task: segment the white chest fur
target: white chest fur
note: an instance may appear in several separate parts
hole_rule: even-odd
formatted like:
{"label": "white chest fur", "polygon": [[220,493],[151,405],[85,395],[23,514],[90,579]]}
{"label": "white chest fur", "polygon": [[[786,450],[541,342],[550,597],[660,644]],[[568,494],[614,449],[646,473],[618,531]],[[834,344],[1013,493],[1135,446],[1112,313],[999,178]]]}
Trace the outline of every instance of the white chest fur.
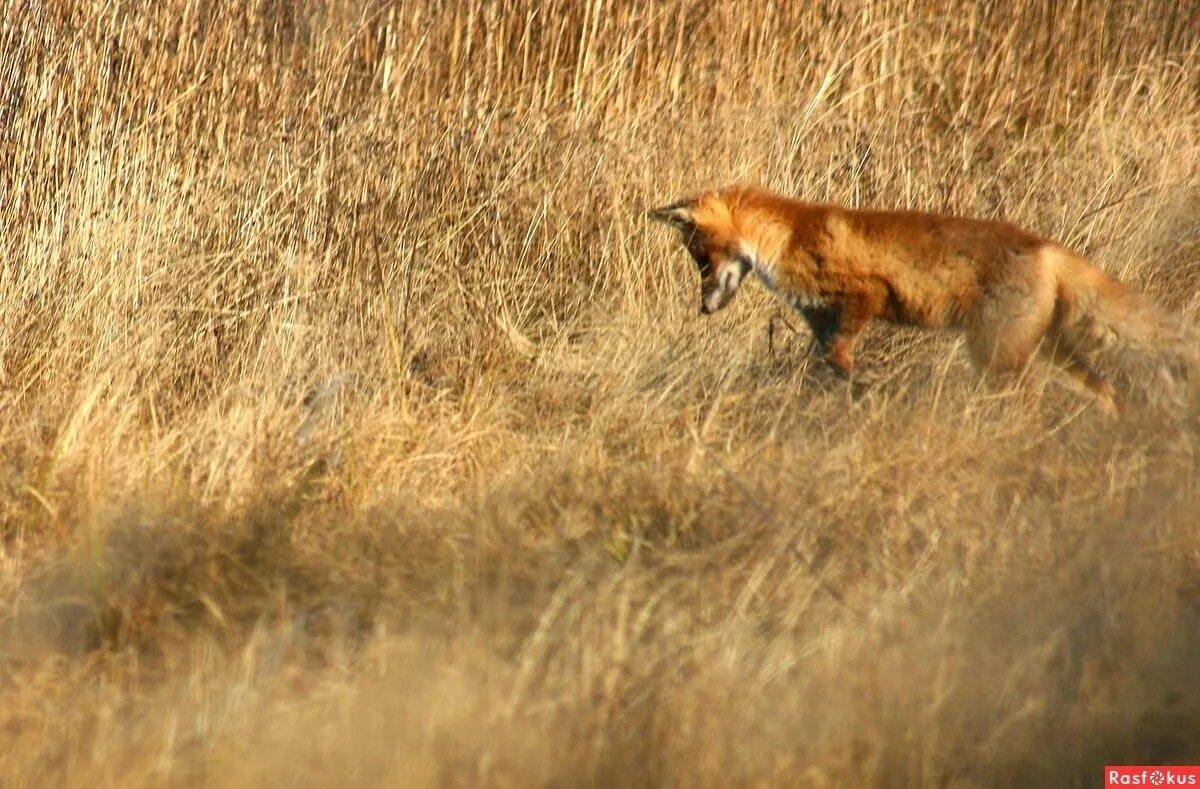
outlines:
{"label": "white chest fur", "polygon": [[813,294],[794,291],[779,284],[778,269],[774,262],[766,259],[757,254],[757,250],[749,246],[743,246],[743,253],[751,262],[754,271],[764,286],[774,294],[797,310],[825,307],[829,304],[827,299]]}

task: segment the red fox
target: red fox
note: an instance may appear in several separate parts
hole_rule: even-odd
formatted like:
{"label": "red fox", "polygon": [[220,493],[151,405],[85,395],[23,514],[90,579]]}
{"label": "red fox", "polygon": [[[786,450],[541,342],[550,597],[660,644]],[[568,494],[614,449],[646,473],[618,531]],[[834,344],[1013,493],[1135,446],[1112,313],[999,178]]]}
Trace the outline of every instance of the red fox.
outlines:
{"label": "red fox", "polygon": [[710,314],[726,307],[749,272],[803,315],[819,348],[835,369],[848,376],[853,368],[855,339],[869,321],[880,319],[908,326],[964,329],[970,357],[980,371],[1001,374],[1020,373],[1037,351],[1092,391],[1105,411],[1118,412],[1117,395],[1088,360],[1095,351],[1124,344],[1150,349],[1182,348],[1184,330],[1143,296],[1066,247],[1007,223],[907,211],[871,211],[802,202],[753,187],[727,187],[694,195],[648,212],[649,217],[677,228],[701,275],[701,314]]}

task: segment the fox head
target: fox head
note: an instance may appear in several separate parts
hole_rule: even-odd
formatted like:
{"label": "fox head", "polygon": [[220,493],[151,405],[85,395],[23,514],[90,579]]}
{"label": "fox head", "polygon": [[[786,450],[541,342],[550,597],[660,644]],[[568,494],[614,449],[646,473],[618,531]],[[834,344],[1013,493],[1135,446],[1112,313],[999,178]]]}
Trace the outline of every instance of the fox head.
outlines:
{"label": "fox head", "polygon": [[701,279],[701,314],[710,314],[727,306],[732,300],[744,278],[752,268],[751,259],[744,254],[728,203],[719,192],[707,192],[649,211],[647,217],[679,229],[681,241],[690,254],[698,269]]}

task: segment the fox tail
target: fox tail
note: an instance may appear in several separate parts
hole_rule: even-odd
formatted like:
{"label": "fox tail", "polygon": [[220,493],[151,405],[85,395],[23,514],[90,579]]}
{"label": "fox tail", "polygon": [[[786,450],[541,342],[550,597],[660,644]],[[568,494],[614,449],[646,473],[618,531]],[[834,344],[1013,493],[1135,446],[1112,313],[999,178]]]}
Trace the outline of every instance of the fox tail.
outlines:
{"label": "fox tail", "polygon": [[1197,403],[1200,392],[1200,345],[1196,331],[1165,312],[1144,295],[1077,255],[1067,253],[1058,255],[1056,267],[1058,294],[1054,324],[1058,340],[1072,355],[1086,355],[1110,364],[1136,388],[1155,398],[1166,393],[1173,401]]}

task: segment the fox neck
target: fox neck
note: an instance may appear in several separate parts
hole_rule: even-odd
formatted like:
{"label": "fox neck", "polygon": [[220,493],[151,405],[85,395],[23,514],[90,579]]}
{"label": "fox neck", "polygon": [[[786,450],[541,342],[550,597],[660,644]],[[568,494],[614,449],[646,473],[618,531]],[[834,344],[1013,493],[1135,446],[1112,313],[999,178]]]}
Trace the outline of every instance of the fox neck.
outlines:
{"label": "fox neck", "polygon": [[780,273],[776,255],[763,254],[762,247],[749,240],[744,239],[741,244],[740,251],[741,256],[746,259],[759,279],[767,289],[797,310],[827,306],[827,301],[823,296],[816,293],[801,292],[780,282]]}
{"label": "fox neck", "polygon": [[740,256],[748,261],[752,269],[763,284],[773,291],[778,287],[778,266],[773,256],[764,255],[760,246],[752,240],[743,238],[741,242],[739,252]]}
{"label": "fox neck", "polygon": [[770,288],[775,290],[779,277],[779,262],[792,230],[754,206],[738,203],[731,207],[731,223],[739,241],[739,254],[748,261],[760,280]]}

